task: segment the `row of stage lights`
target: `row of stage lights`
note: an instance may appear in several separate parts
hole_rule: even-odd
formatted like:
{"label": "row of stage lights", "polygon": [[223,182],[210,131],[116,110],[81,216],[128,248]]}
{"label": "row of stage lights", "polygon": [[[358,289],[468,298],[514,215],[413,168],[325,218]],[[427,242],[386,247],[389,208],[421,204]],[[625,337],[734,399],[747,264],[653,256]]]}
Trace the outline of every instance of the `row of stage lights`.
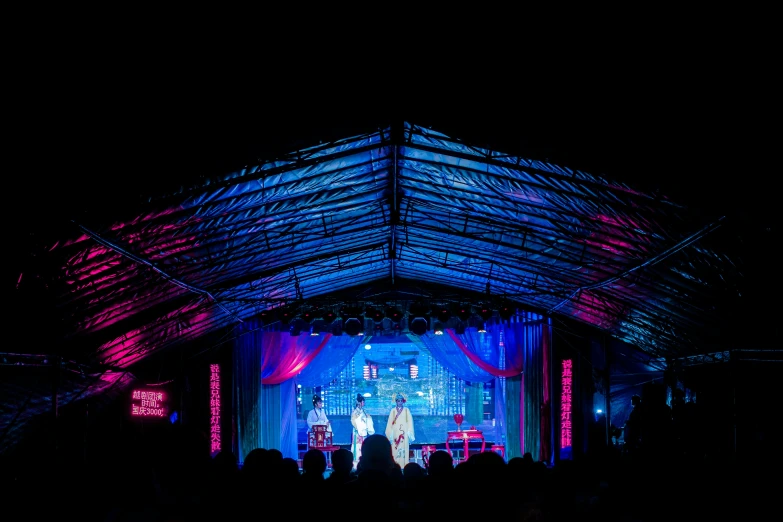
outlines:
{"label": "row of stage lights", "polygon": [[343,333],[353,336],[365,334],[365,319],[372,320],[374,330],[381,330],[384,321],[388,321],[394,330],[399,332],[401,322],[407,318],[409,331],[417,335],[424,335],[430,328],[431,322],[434,334],[442,334],[444,326],[453,318],[459,319],[458,324],[463,327],[474,317],[480,317],[482,324],[494,317],[496,313],[503,320],[509,320],[515,312],[515,308],[510,305],[502,305],[495,310],[485,306],[475,308],[470,305],[440,305],[430,306],[421,302],[410,303],[407,314],[397,307],[389,306],[382,308],[374,305],[360,306],[342,306],[337,312],[333,309],[315,307],[305,308],[281,307],[264,310],[258,315],[264,324],[280,323],[287,326],[291,325],[291,333],[298,336],[301,331],[309,330],[312,335],[317,335],[322,331],[329,331],[338,335]]}

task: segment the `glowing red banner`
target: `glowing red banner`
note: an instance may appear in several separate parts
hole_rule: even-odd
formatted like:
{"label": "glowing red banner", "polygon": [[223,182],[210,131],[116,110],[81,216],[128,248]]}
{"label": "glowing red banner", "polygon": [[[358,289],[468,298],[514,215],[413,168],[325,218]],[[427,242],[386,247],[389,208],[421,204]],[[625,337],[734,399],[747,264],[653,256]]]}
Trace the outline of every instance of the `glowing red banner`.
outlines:
{"label": "glowing red banner", "polygon": [[167,409],[164,400],[164,392],[148,390],[134,390],[132,392],[131,415],[135,417],[165,417],[167,414]]}
{"label": "glowing red banner", "polygon": [[560,444],[561,449],[571,447],[572,441],[572,359],[562,360],[561,400],[560,425],[561,426],[560,435],[561,439]]}
{"label": "glowing red banner", "polygon": [[218,364],[210,364],[210,453],[213,455],[221,451],[221,418],[220,411],[221,407],[220,384],[220,368]]}

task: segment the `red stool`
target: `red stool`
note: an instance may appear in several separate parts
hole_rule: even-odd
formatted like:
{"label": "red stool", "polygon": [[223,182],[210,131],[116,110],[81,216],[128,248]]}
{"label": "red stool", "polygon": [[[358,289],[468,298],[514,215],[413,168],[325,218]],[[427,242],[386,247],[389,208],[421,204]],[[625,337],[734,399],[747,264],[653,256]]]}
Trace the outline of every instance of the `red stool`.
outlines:
{"label": "red stool", "polygon": [[490,449],[490,450],[499,454],[505,459],[505,446],[503,445],[492,445]]}
{"label": "red stool", "polygon": [[424,465],[425,469],[428,469],[429,463],[429,459],[430,455],[436,451],[436,445],[421,445],[422,458]]}

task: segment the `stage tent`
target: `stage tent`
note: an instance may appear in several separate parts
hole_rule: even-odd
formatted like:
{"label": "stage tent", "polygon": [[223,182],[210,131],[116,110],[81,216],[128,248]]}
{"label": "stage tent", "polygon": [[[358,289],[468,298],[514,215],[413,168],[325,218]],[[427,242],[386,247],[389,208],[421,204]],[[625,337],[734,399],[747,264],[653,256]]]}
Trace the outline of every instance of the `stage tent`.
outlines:
{"label": "stage tent", "polygon": [[[446,336],[461,352],[459,360],[439,360],[479,380],[505,378],[505,430],[520,426],[518,436],[506,431],[505,436],[521,443],[508,454],[529,448],[550,459],[556,409],[556,365],[568,354],[590,382],[595,359],[584,345],[598,338],[605,347],[617,342],[651,372],[663,372],[692,357],[719,364],[725,352],[751,349],[772,353],[775,348],[766,330],[749,328],[768,308],[756,306],[755,261],[767,258],[769,235],[745,214],[714,202],[684,201],[632,178],[616,179],[510,151],[411,122],[396,121],[314,140],[223,172],[197,176],[174,164],[140,198],[132,191],[117,190],[94,206],[61,202],[59,215],[15,245],[26,254],[16,279],[11,322],[20,330],[37,332],[36,343],[21,343],[3,353],[2,451],[10,452],[47,422],[79,406],[145,386],[173,386],[174,408],[200,424],[195,388],[210,360],[225,361],[224,350],[259,363],[222,365],[239,381],[256,383],[222,395],[242,411],[284,411],[294,380],[320,380],[347,358],[357,340],[344,334],[329,361],[320,361],[319,343],[301,345],[269,326],[315,309],[336,312],[347,307],[398,306],[407,320],[415,319],[411,305],[467,307],[474,315],[487,310],[507,340],[505,356],[485,358],[468,329],[455,328]],[[290,445],[287,422],[282,415],[236,426],[243,444]],[[509,398],[525,396],[523,413],[509,411]],[[419,337],[435,353],[441,348],[424,332]],[[234,433],[231,416],[226,412],[223,433]],[[596,391],[591,381],[583,395]]]}

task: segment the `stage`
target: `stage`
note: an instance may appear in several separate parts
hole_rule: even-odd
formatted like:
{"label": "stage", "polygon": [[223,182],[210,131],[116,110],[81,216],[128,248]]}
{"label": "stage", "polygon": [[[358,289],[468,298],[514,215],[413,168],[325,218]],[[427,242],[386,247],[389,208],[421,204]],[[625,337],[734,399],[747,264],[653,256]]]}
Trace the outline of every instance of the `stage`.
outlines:
{"label": "stage", "polygon": [[[457,427],[452,416],[437,416],[421,415],[414,417],[415,441],[410,446],[418,463],[424,465],[421,456],[421,449],[423,445],[434,446],[438,450],[446,450],[446,440],[449,431],[456,431]],[[334,445],[350,450],[352,428],[349,415],[327,415],[332,425]],[[500,430],[493,425],[490,420],[477,425],[464,422],[461,426],[464,431],[474,426],[478,430],[482,432],[487,451],[494,444],[503,444],[496,441],[496,432]],[[305,420],[299,418],[298,425],[297,439],[300,458],[307,449],[307,425]],[[464,458],[464,446],[462,442],[451,438],[449,445],[455,461]],[[383,434],[385,429],[387,416],[372,415],[376,433]],[[482,445],[481,439],[469,440],[469,453],[479,452]]]}

